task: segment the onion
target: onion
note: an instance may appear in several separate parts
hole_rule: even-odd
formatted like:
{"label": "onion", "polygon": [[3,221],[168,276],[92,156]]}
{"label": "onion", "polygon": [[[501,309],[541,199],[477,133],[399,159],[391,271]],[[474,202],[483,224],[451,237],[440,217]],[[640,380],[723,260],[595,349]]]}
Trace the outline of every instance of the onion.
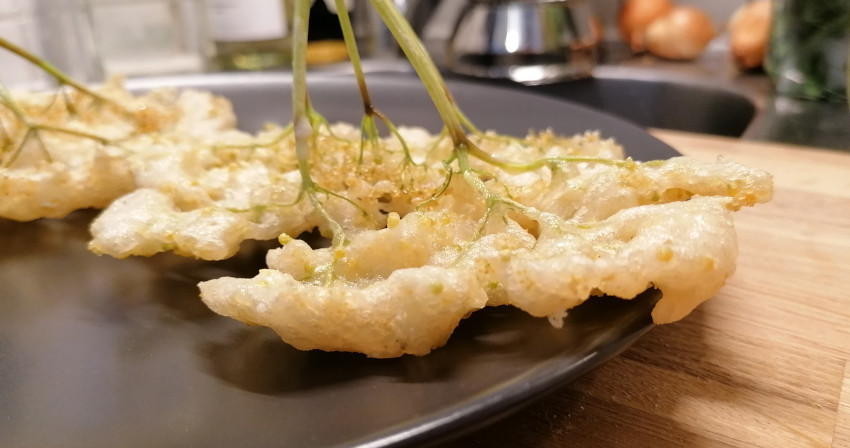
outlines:
{"label": "onion", "polygon": [[736,65],[742,69],[752,69],[760,67],[763,63],[768,45],[771,24],[772,8],[772,0],[755,0],[738,8],[728,23],[730,39],[730,51]]}
{"label": "onion", "polygon": [[646,31],[645,40],[646,47],[651,54],[664,58],[679,60],[688,60],[697,58],[703,51],[710,41],[716,36],[717,32],[710,18],[703,12],[697,8],[680,6],[675,8],[668,14],[652,22]]}
{"label": "onion", "polygon": [[647,27],[655,20],[670,12],[673,8],[673,4],[671,0],[626,0],[622,6],[619,15],[619,28],[622,39],[626,42],[633,51],[638,52],[645,51],[644,36]]}

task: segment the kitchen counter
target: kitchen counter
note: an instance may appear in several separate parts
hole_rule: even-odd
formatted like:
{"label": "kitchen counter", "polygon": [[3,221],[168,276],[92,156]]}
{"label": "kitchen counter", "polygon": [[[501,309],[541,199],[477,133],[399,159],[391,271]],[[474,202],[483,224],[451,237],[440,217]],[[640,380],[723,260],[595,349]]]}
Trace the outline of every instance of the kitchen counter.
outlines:
{"label": "kitchen counter", "polygon": [[666,79],[684,83],[695,83],[740,94],[749,99],[755,105],[756,113],[741,137],[746,140],[765,141],[850,151],[850,109],[846,102],[823,102],[804,100],[777,95],[769,77],[762,71],[741,72],[733,64],[728,54],[728,47],[724,38],[715,42],[698,60],[691,62],[664,61],[650,56],[633,56],[617,46],[607,45],[608,55],[597,70],[596,75],[606,77],[638,76],[645,79]]}
{"label": "kitchen counter", "polygon": [[774,173],[776,194],[772,202],[736,213],[740,250],[737,272],[717,295],[682,321],[654,328],[630,349],[584,377],[507,418],[450,443],[450,447],[666,447],[850,447],[850,231],[850,153],[657,130],[652,133],[685,154],[706,161],[721,156]]}

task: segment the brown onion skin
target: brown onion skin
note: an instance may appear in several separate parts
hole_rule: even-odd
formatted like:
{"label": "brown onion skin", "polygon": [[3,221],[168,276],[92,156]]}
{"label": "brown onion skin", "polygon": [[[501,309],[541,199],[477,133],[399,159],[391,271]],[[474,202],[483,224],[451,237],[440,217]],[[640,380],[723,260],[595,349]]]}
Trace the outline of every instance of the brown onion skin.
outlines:
{"label": "brown onion skin", "polygon": [[766,55],[769,39],[772,16],[772,0],[755,0],[739,7],[730,20],[728,24],[730,43],[730,52],[735,65],[742,70],[753,70],[762,66]]}
{"label": "brown onion skin", "polygon": [[623,4],[619,14],[618,21],[620,34],[622,38],[634,52],[642,52],[646,50],[644,38],[647,27],[655,20],[669,13],[675,7],[671,0],[626,0]]}
{"label": "brown onion skin", "polygon": [[645,40],[647,51],[656,56],[673,60],[693,60],[700,56],[708,44],[717,34],[717,30],[709,17],[701,10],[693,7],[679,6],[666,15],[652,22],[646,31]]}

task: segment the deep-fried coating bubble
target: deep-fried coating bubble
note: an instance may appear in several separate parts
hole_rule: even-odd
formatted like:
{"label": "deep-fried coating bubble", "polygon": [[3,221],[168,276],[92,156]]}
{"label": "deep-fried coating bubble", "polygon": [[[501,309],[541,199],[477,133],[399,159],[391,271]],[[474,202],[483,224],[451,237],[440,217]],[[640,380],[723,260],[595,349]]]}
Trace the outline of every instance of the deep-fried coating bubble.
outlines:
{"label": "deep-fried coating bubble", "polygon": [[361,287],[339,282],[327,287],[297,281],[291,275],[274,270],[263,270],[251,280],[224,278],[204,282],[200,286],[205,303],[214,311],[252,324],[268,326],[280,334],[284,341],[299,349],[360,352],[376,358],[396,357],[405,354],[423,355],[444,344],[462,318],[486,304],[487,296],[478,286],[473,274],[434,266],[395,270],[389,277]]}
{"label": "deep-fried coating bubble", "polygon": [[65,96],[40,93],[17,93],[14,100],[29,122],[45,127],[30,131],[11,109],[0,106],[0,195],[0,217],[23,221],[47,217],[62,217],[77,209],[106,207],[115,199],[134,190],[138,186],[136,169],[148,163],[142,161],[156,145],[160,150],[174,153],[202,144],[207,135],[232,130],[236,123],[229,101],[209,93],[190,90],[179,92],[174,89],[159,89],[138,97],[133,96],[117,83],[109,83],[99,92],[113,100],[114,104],[101,104],[79,93]]}
{"label": "deep-fried coating bubble", "polygon": [[[310,138],[310,183],[301,181],[291,129],[270,126],[253,136],[235,130],[228,102],[208,94],[162,90],[138,99],[112,84],[105,92],[134,113],[130,124],[113,109],[88,108],[82,119],[50,106],[43,122],[104,136],[110,143],[64,134],[44,134],[49,160],[32,141],[14,160],[5,152],[6,167],[0,168],[0,195],[11,199],[0,203],[0,215],[22,220],[63,215],[76,208],[108,206],[92,224],[91,251],[120,258],[168,251],[214,261],[235,255],[244,240],[280,240],[284,245],[267,253],[268,268],[252,279],[223,278],[200,283],[202,300],[216,312],[251,324],[269,326],[295,348],[361,352],[377,358],[424,354],[445,343],[461,319],[483,306],[511,305],[558,325],[566,312],[594,295],[605,294],[629,299],[654,286],[663,294],[651,315],[657,324],[679,320],[716,292],[735,270],[736,242],[730,212],[771,199],[771,175],[727,161],[704,163],[685,158],[640,163],[623,158],[622,147],[591,132],[567,138],[548,132],[532,133],[522,140],[489,133],[470,137],[481,149],[506,164],[469,159],[448,171],[444,163],[454,149],[449,139],[432,136],[420,128],[399,128],[407,146],[393,136],[363,144],[358,128],[348,125],[318,126]],[[328,217],[344,231],[344,243],[315,250],[294,237],[317,228],[328,236]],[[12,132],[22,132],[8,110],[0,110],[0,119]],[[38,100],[23,100],[28,113],[39,114]],[[468,162],[470,170],[456,172]]]}

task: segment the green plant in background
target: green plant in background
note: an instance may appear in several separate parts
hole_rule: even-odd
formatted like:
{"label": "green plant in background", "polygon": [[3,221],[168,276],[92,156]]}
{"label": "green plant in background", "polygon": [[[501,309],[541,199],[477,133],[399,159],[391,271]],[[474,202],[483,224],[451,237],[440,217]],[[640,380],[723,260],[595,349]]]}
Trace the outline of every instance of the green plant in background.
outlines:
{"label": "green plant in background", "polygon": [[815,100],[842,101],[848,96],[848,48],[850,41],[850,0],[775,0],[774,5],[774,15],[769,52],[764,66],[775,82],[777,91],[785,95]]}

